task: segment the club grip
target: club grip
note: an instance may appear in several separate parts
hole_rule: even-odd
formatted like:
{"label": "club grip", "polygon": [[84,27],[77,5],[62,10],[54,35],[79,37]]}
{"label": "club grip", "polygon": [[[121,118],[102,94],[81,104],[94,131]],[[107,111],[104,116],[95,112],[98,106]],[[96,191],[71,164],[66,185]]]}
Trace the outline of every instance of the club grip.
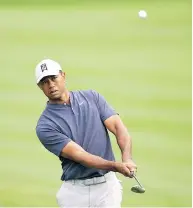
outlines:
{"label": "club grip", "polygon": [[130,171],[130,176],[133,177],[134,177],[134,171]]}

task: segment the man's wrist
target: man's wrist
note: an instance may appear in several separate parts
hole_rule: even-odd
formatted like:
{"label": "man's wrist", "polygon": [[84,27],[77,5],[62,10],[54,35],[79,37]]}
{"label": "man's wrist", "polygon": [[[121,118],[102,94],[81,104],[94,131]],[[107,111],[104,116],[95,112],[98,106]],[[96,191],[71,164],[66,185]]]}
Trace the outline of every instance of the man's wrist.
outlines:
{"label": "man's wrist", "polygon": [[132,157],[128,157],[126,158],[122,158],[122,162],[127,162],[129,160],[133,160]]}
{"label": "man's wrist", "polygon": [[110,171],[117,172],[117,167],[116,169],[117,162],[115,161],[110,161],[110,167],[111,165]]}

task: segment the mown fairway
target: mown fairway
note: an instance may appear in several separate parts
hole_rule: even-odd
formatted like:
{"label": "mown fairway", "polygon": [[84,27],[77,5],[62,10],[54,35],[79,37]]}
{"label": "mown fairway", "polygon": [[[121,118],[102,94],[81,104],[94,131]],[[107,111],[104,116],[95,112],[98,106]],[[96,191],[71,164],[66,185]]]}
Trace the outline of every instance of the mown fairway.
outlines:
{"label": "mown fairway", "polygon": [[[191,162],[191,1],[187,0],[175,1],[145,1],[122,2],[122,1],[90,3],[84,0],[82,5],[77,3],[71,4],[40,6],[36,5],[25,7],[21,5],[7,5],[0,8],[0,26],[1,30],[0,41],[1,94],[0,133],[0,206],[56,206],[55,195],[60,185],[61,169],[59,159],[44,150],[37,138],[34,130],[40,114],[44,109],[46,100],[35,84],[34,67],[42,58],[50,58],[60,62],[67,76],[67,85],[70,90],[87,89],[95,89],[105,96],[107,100],[119,113],[129,130],[133,138],[133,156],[138,166],[138,177],[147,190],[144,195],[136,195],[129,190],[136,181],[117,175],[124,183],[123,206],[191,206],[191,177],[192,173]],[[142,20],[136,15],[141,8],[148,11],[148,20]],[[112,135],[112,140],[117,160],[120,160],[120,153],[116,144],[116,140]]]}

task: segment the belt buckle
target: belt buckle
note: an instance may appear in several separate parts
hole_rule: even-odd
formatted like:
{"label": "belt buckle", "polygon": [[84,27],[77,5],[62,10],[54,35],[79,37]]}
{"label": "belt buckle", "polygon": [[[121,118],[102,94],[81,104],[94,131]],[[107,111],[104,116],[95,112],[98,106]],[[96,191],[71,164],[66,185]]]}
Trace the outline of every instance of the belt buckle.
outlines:
{"label": "belt buckle", "polygon": [[87,186],[94,184],[93,181],[92,177],[91,179],[89,179],[83,180],[83,183],[86,187]]}
{"label": "belt buckle", "polygon": [[94,185],[104,183],[106,182],[106,178],[103,176],[99,177],[96,177],[89,179],[84,180],[83,183],[85,186]]}
{"label": "belt buckle", "polygon": [[100,176],[102,177],[96,178],[96,184],[99,184],[107,182],[106,181],[106,180],[105,176]]}

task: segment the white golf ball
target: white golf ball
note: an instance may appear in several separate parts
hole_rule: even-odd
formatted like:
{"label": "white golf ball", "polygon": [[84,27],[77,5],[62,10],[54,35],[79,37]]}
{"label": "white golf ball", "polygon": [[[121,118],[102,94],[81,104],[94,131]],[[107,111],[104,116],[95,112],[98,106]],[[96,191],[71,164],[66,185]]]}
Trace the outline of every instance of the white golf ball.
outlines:
{"label": "white golf ball", "polygon": [[143,19],[146,19],[147,17],[147,12],[144,10],[140,10],[138,13],[139,17]]}

